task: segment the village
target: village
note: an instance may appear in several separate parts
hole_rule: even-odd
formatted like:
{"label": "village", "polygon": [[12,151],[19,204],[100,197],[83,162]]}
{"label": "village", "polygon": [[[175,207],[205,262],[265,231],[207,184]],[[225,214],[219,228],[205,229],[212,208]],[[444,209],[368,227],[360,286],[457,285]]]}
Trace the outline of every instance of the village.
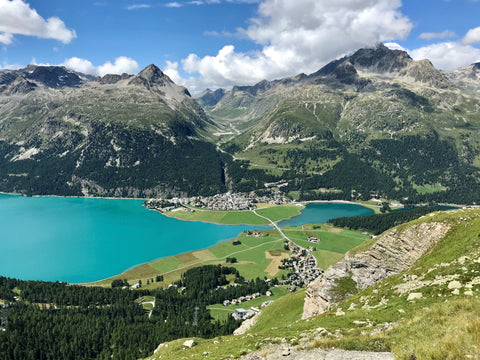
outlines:
{"label": "village", "polygon": [[[278,268],[290,270],[290,273],[287,279],[279,281],[278,286],[290,285],[290,292],[296,291],[297,287],[306,286],[317,278],[323,273],[323,269],[317,268],[318,264],[317,260],[312,253],[315,249],[312,245],[306,249],[296,244],[290,240],[286,240],[284,244],[285,248],[289,250],[291,254],[289,258],[283,260],[283,264]],[[251,307],[247,310],[237,307],[232,315],[235,320],[242,320],[250,318],[259,312],[259,308]],[[227,300],[223,302],[224,307],[232,304],[239,304],[260,297],[261,293],[256,293],[248,296],[242,296],[237,299]],[[310,237],[306,240],[314,244],[320,242],[320,238]],[[266,301],[261,304],[262,308],[269,305],[272,301]],[[271,291],[267,291],[266,294],[268,297],[272,295]]]}
{"label": "village", "polygon": [[173,211],[178,208],[189,209],[187,206],[212,210],[219,210],[223,211],[230,210],[251,210],[256,208],[255,204],[260,203],[266,203],[280,205],[291,203],[291,200],[288,199],[281,193],[272,189],[271,195],[259,196],[254,192],[246,193],[233,193],[229,192],[212,196],[196,196],[187,198],[179,197],[175,197],[168,199],[164,198],[160,199],[153,199],[146,201],[144,205],[150,209],[164,212]]}

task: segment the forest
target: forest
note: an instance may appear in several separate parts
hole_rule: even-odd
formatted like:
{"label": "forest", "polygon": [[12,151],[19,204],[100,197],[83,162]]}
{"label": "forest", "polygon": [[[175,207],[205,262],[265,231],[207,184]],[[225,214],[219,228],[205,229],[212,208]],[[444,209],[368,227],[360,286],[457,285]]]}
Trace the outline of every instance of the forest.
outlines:
{"label": "forest", "polygon": [[[226,300],[259,292],[263,294],[269,289],[269,285],[262,279],[247,281],[241,277],[235,268],[212,265],[208,265],[188,270],[176,284],[166,289],[150,290],[131,290],[118,287],[108,288],[79,286],[58,282],[24,281],[0,276],[0,298],[6,303],[2,313],[2,324],[6,331],[0,331],[0,352],[2,360],[97,359],[135,359],[147,357],[161,343],[179,338],[195,336],[209,338],[232,333],[240,324],[231,317],[224,321],[213,321],[206,306]],[[144,310],[139,301],[146,296],[155,296],[155,306],[150,314]],[[231,287],[230,280],[237,285]]]}
{"label": "forest", "polygon": [[399,210],[383,214],[375,214],[363,216],[351,217],[344,217],[331,219],[327,222],[335,226],[355,230],[364,230],[377,235],[389,229],[399,225],[413,220],[432,212],[442,210],[451,209],[451,207],[430,206],[428,207],[422,207],[397,211]]}

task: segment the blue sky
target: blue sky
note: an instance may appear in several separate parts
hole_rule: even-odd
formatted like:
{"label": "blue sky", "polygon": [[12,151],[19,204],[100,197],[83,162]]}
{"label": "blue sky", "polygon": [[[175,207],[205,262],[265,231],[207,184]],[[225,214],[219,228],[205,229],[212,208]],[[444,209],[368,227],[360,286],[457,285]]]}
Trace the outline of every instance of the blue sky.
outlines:
{"label": "blue sky", "polygon": [[335,0],[85,0],[81,1],[51,0],[0,0],[0,68],[19,68],[31,63],[40,64],[64,65],[76,70],[96,75],[108,73],[136,73],[152,62],[158,65],[175,81],[196,92],[208,87],[212,88],[255,83],[264,79],[272,79],[315,71],[331,60],[352,52],[361,47],[371,46],[380,41],[393,48],[406,49],[414,59],[429,58],[439,69],[450,70],[480,61],[480,0]]}

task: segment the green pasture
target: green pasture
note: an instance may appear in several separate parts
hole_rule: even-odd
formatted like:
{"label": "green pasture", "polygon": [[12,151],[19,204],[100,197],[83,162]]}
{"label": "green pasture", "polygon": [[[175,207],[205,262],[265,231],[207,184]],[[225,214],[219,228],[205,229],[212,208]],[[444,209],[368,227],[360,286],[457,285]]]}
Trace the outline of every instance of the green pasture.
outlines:
{"label": "green pasture", "polygon": [[275,222],[295,216],[300,214],[300,212],[304,207],[304,205],[299,206],[294,204],[295,205],[283,205],[264,208],[256,210],[257,214],[264,216]]}
{"label": "green pasture", "polygon": [[193,211],[180,210],[164,213],[164,215],[181,220],[190,221],[199,221],[206,222],[229,225],[249,224],[254,225],[269,225],[268,221],[256,215],[251,211],[246,210],[244,211],[225,211],[201,210],[197,209]]}

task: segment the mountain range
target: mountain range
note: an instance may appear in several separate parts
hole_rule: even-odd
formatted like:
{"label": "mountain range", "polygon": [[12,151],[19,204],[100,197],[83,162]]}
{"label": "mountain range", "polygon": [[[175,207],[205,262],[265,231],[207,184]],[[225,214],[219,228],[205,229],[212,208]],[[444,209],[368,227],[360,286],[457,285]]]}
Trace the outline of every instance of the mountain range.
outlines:
{"label": "mountain range", "polygon": [[224,188],[222,177],[223,162],[215,148],[207,139],[209,135],[206,131],[212,124],[202,109],[185,88],[177,85],[156,66],[150,64],[137,75],[106,75],[100,78],[94,78],[59,67],[32,66],[16,71],[1,71],[0,76],[0,187],[4,191],[32,194],[147,197],[172,192],[176,194],[222,192]]}
{"label": "mountain range", "polygon": [[149,197],[172,195],[205,195],[228,191],[263,191],[265,183],[284,181],[283,191],[296,199],[368,199],[374,196],[413,202],[429,202],[473,203],[480,201],[479,183],[480,157],[480,62],[448,73],[438,70],[427,60],[414,61],[405,51],[389,49],[381,44],[333,61],[316,72],[273,81],[263,81],[253,86],[235,86],[231,89],[208,90],[193,99],[186,88],[177,85],[155,65],[150,65],[136,75],[107,75],[96,78],[60,67],[31,65],[22,70],[0,70],[0,190],[30,195],[45,194],[86,196]]}
{"label": "mountain range", "polygon": [[350,55],[332,62],[310,75],[303,74],[275,81],[263,81],[253,86],[237,86],[229,90],[206,91],[197,98],[208,114],[224,131],[222,146],[224,150],[259,167],[289,169],[308,176],[302,184],[289,190],[301,190],[310,197],[332,197],[341,190],[345,198],[369,198],[373,195],[402,199],[449,201],[453,202],[460,197],[463,202],[474,196],[467,188],[477,186],[480,162],[479,132],[480,118],[480,62],[452,72],[438,71],[429,60],[414,61],[405,51],[389,49],[381,44],[373,48],[361,49]]}

